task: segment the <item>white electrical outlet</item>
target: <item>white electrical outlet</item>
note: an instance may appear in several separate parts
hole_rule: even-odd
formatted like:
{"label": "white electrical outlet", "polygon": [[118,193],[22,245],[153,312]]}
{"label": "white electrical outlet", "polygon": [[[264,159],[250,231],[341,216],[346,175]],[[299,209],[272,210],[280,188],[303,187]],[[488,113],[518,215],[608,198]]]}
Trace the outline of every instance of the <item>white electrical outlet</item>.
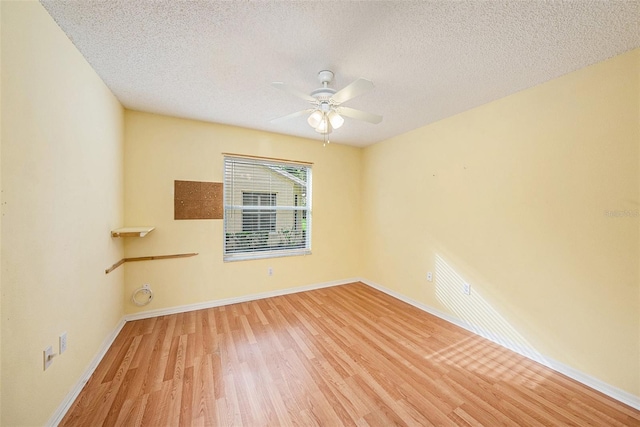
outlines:
{"label": "white electrical outlet", "polygon": [[470,295],[470,284],[465,282],[464,284],[463,282],[463,288],[462,290],[464,294],[469,295]]}
{"label": "white electrical outlet", "polygon": [[67,348],[67,332],[63,332],[59,337],[59,354],[61,354],[65,352]]}
{"label": "white electrical outlet", "polygon": [[268,269],[268,276],[272,276],[273,274],[273,269],[274,268],[270,267]]}
{"label": "white electrical outlet", "polygon": [[431,281],[430,282],[433,280],[432,273],[433,272],[427,272],[427,281]]}
{"label": "white electrical outlet", "polygon": [[48,346],[43,352],[43,367],[45,371],[51,364],[52,364],[54,355],[52,346]]}

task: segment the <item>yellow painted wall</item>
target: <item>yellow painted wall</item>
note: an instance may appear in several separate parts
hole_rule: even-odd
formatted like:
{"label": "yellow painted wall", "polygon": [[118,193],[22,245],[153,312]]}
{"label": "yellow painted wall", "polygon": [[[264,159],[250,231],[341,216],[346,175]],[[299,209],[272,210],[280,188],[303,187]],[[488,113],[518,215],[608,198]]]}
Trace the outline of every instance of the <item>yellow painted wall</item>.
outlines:
{"label": "yellow painted wall", "polygon": [[[2,376],[2,320],[2,306],[1,301],[3,293],[2,288],[2,252],[0,249],[0,415],[2,412],[2,394],[1,390]],[[1,65],[2,59],[1,51],[2,35],[1,27],[2,19],[2,9],[0,6],[0,82],[2,79],[2,69]],[[0,240],[1,242],[2,230],[2,198],[0,193]],[[2,187],[2,176],[1,147],[0,150],[0,190]],[[0,112],[0,143],[1,145],[2,125],[1,110]],[[0,84],[0,98],[1,100],[2,85]],[[0,416],[0,425],[1,423],[1,415]]]}
{"label": "yellow painted wall", "polygon": [[[126,238],[125,251],[127,257],[195,252],[200,254],[193,258],[125,263],[125,308],[128,313],[178,306],[357,277],[361,274],[360,242],[361,152],[358,148],[334,144],[323,147],[322,141],[305,139],[220,125],[131,111],[125,112],[125,225],[154,225],[157,229],[143,238]],[[234,153],[313,162],[313,222],[311,255],[223,263],[223,220],[173,220],[174,180],[185,180],[223,182],[223,157],[222,153]],[[154,299],[149,305],[139,308],[130,302],[132,291],[148,282],[154,291]],[[269,266],[273,268],[273,277],[267,274]]]}
{"label": "yellow painted wall", "polygon": [[[2,352],[1,381],[2,411],[0,425],[44,425],[71,390],[123,315],[122,305],[124,274],[122,269],[105,276],[104,269],[123,256],[123,243],[110,237],[110,229],[120,226],[123,220],[123,108],[65,35],[38,2],[2,2],[1,6],[2,60],[1,101],[2,265]],[[58,351],[58,334],[68,332],[68,349],[44,372],[42,350],[50,344]]]}
{"label": "yellow painted wall", "polygon": [[[640,397],[640,311],[639,242],[640,50],[634,51],[364,149],[363,163],[363,225],[364,277],[521,346],[524,352],[544,355]],[[471,296],[461,293],[463,280],[471,284]],[[427,270],[437,273],[432,284],[425,280]]]}

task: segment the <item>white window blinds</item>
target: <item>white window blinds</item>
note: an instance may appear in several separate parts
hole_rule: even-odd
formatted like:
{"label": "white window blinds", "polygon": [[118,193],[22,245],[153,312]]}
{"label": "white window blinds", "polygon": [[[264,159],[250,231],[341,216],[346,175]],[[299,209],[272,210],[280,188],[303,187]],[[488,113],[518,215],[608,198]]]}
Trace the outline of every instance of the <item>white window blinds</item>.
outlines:
{"label": "white window blinds", "polygon": [[310,165],[249,158],[226,156],[224,160],[224,261],[294,255],[309,254],[311,247],[311,169]]}

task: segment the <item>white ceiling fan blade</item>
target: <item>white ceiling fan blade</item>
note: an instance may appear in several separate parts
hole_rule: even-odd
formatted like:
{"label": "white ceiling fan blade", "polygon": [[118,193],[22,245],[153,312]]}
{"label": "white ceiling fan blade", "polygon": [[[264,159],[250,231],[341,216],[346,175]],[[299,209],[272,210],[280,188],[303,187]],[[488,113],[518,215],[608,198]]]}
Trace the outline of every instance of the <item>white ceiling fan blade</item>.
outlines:
{"label": "white ceiling fan blade", "polygon": [[297,89],[282,82],[272,82],[271,85],[276,88],[280,89],[293,95],[313,103],[317,102],[317,100],[309,95]]}
{"label": "white ceiling fan blade", "polygon": [[336,108],[337,113],[341,115],[355,119],[365,121],[370,123],[377,124],[381,122],[383,118],[382,116],[371,113],[366,112],[348,107],[341,107]]}
{"label": "white ceiling fan blade", "polygon": [[278,123],[297,117],[313,112],[315,110],[312,108],[310,108],[293,113],[277,118],[270,120],[271,123]]}
{"label": "white ceiling fan blade", "polygon": [[374,87],[373,83],[366,79],[360,78],[353,82],[336,93],[331,97],[336,104],[340,104],[356,97],[364,93],[373,89]]}

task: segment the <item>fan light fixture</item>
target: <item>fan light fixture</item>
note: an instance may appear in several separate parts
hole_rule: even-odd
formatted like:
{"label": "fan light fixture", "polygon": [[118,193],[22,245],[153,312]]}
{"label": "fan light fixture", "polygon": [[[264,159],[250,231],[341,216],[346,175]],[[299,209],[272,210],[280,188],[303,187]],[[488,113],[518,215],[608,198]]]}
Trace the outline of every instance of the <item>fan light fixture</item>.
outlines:
{"label": "fan light fixture", "polygon": [[328,143],[328,136],[333,130],[341,127],[344,123],[344,116],[376,124],[382,122],[382,116],[343,106],[342,104],[372,89],[374,83],[361,77],[339,91],[328,87],[334,76],[333,72],[329,70],[323,70],[318,73],[318,79],[323,86],[307,94],[281,82],[273,82],[272,86],[294,95],[311,103],[311,107],[270,121],[274,123],[310,114],[307,119],[308,124],[317,132],[324,136],[325,143]]}
{"label": "fan light fixture", "polygon": [[317,128],[320,124],[323,118],[323,113],[318,110],[315,110],[309,117],[307,121],[310,126],[314,128]]}
{"label": "fan light fixture", "polygon": [[309,117],[307,121],[310,126],[316,130],[316,132],[323,134],[326,133],[331,133],[332,130],[340,128],[344,123],[344,119],[338,113],[334,111],[330,111],[328,114],[324,113],[319,110],[315,110]]}
{"label": "fan light fixture", "polygon": [[307,120],[308,124],[318,132],[322,134],[329,133],[334,129],[340,128],[344,123],[344,118],[338,114],[333,105],[326,101],[324,101],[319,104],[318,108],[314,110]]}
{"label": "fan light fixture", "polygon": [[330,123],[326,118],[326,116],[324,116],[320,122],[315,128],[316,132],[323,134],[331,132],[331,128]]}
{"label": "fan light fixture", "polygon": [[337,129],[341,127],[344,123],[344,118],[338,114],[335,110],[333,110],[327,115],[333,129]]}

